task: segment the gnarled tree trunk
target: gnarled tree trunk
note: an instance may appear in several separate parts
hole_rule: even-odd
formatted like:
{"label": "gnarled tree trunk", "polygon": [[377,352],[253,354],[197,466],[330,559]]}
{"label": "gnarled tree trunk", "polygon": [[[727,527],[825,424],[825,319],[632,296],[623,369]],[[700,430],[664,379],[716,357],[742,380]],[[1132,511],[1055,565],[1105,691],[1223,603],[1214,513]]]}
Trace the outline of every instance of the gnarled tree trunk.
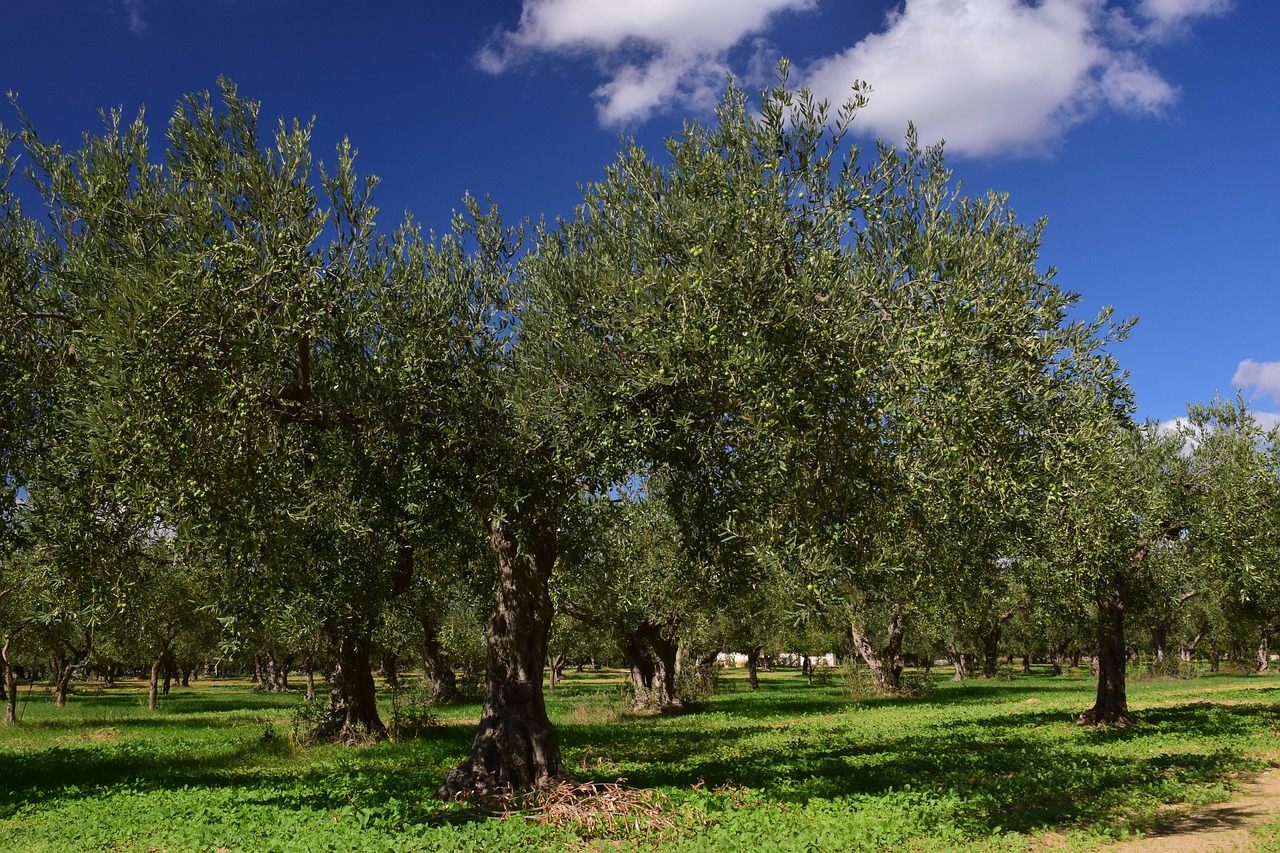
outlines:
{"label": "gnarled tree trunk", "polygon": [[619,640],[618,646],[624,661],[629,669],[632,683],[633,707],[643,709],[650,707],[657,678],[658,665],[650,649],[634,634],[629,634]]}
{"label": "gnarled tree trunk", "polygon": [[83,644],[80,648],[66,648],[62,653],[50,656],[50,667],[54,686],[55,706],[59,708],[65,707],[69,693],[70,681],[77,665],[88,657],[92,647],[92,636],[89,632],[81,629]]}
{"label": "gnarled tree trunk", "polygon": [[551,694],[554,694],[556,686],[563,677],[564,667],[568,664],[567,656],[562,652],[553,657],[548,657],[547,663],[548,677],[548,683]]}
{"label": "gnarled tree trunk", "polygon": [[878,692],[886,694],[901,690],[901,677],[904,666],[904,661],[901,651],[905,628],[905,621],[900,611],[895,607],[887,627],[884,646],[877,650],[864,631],[855,624],[851,630],[854,646],[871,671]]}
{"label": "gnarled tree trunk", "polygon": [[1052,674],[1056,676],[1061,676],[1065,674],[1067,663],[1067,651],[1070,644],[1068,640],[1056,645],[1050,646],[1050,662],[1052,666]]}
{"label": "gnarled tree trunk", "polygon": [[1163,623],[1155,626],[1152,630],[1152,641],[1154,662],[1158,665],[1162,665],[1166,661],[1167,645],[1168,623]]}
{"label": "gnarled tree trunk", "polygon": [[965,654],[962,652],[954,642],[949,640],[945,642],[948,658],[953,667],[953,681],[962,681],[968,678],[969,674],[969,669]]}
{"label": "gnarled tree trunk", "polygon": [[6,638],[0,649],[0,664],[3,670],[3,679],[5,687],[5,702],[4,725],[14,724],[16,720],[17,690],[17,674],[8,656],[10,639]]}
{"label": "gnarled tree trunk", "polygon": [[530,526],[531,541],[522,549],[511,523],[487,520],[489,543],[497,562],[498,580],[495,609],[489,624],[485,697],[479,728],[467,759],[448,772],[439,793],[443,800],[501,789],[535,787],[565,776],[557,735],[547,716],[542,689],[542,674],[554,609],[549,592],[550,575],[558,553],[554,524],[544,517],[533,517]]}
{"label": "gnarled tree trunk", "polygon": [[762,650],[762,646],[757,645],[749,648],[747,654],[747,659],[749,686],[751,690],[759,690],[759,679],[758,675],[760,658]]}
{"label": "gnarled tree trunk", "polygon": [[168,654],[168,649],[166,644],[160,651],[157,656],[153,661],[150,671],[148,698],[148,706],[149,710],[157,710],[158,706],[159,680],[159,675],[161,668],[165,665]]}
{"label": "gnarled tree trunk", "polygon": [[435,704],[441,704],[453,701],[457,694],[457,682],[455,673],[445,657],[443,648],[439,640],[438,626],[432,619],[424,617],[421,621],[422,633],[422,653],[424,677],[430,686],[430,701]]}
{"label": "gnarled tree trunk", "polygon": [[1207,632],[1207,627],[1201,627],[1197,633],[1190,642],[1184,645],[1180,646],[1180,656],[1183,661],[1190,664],[1194,661],[1197,648]]}
{"label": "gnarled tree trunk", "polygon": [[982,678],[994,678],[998,675],[999,657],[999,646],[1002,636],[1003,626],[1014,614],[1015,610],[1008,610],[1000,613],[988,626],[988,630],[982,636],[984,655],[982,674]]}
{"label": "gnarled tree trunk", "polygon": [[1098,666],[1098,684],[1095,705],[1079,717],[1078,725],[1131,725],[1137,720],[1128,712],[1125,680],[1127,660],[1125,650],[1124,623],[1125,604],[1118,582],[1114,588],[1103,596],[1098,603],[1098,653],[1095,659]]}
{"label": "gnarled tree trunk", "polygon": [[282,660],[278,660],[274,651],[268,651],[254,657],[254,670],[257,689],[262,692],[272,694],[279,694],[291,692],[288,682],[288,672],[292,662],[292,656],[287,656]]}
{"label": "gnarled tree trunk", "polygon": [[635,696],[634,704],[637,709],[652,709],[663,710],[679,706],[680,702],[675,693],[675,682],[679,650],[674,621],[665,625],[646,620],[625,634],[619,642],[619,647],[630,669]]}
{"label": "gnarled tree trunk", "polygon": [[333,625],[329,625],[330,662],[328,706],[324,717],[311,735],[317,738],[337,738],[346,741],[355,742],[386,736],[386,730],[378,713],[370,647],[371,640],[369,631],[346,622],[338,632]]}

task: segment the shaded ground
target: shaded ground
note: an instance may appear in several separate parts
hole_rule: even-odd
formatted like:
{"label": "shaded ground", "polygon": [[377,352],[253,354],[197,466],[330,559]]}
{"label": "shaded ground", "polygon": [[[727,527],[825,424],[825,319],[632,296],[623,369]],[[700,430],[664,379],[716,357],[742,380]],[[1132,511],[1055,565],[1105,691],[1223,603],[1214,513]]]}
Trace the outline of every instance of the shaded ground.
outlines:
{"label": "shaded ground", "polygon": [[1171,813],[1167,820],[1162,821],[1141,840],[1104,847],[1107,853],[1154,853],[1158,851],[1173,853],[1191,853],[1195,851],[1245,851],[1254,849],[1254,841],[1247,830],[1280,816],[1280,770],[1272,769],[1242,785],[1230,801],[1198,809],[1193,812],[1182,811]]}

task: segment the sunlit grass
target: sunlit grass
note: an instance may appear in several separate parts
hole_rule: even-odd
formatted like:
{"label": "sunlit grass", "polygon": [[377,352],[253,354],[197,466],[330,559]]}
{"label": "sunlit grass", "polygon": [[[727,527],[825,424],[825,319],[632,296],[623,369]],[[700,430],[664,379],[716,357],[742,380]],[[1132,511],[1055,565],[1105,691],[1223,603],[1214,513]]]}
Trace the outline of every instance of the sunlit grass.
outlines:
{"label": "sunlit grass", "polygon": [[[1280,680],[1272,676],[1224,676],[1131,682],[1129,701],[1144,723],[1125,730],[1089,730],[1072,724],[1092,698],[1093,682],[1085,676],[1024,675],[1009,681],[938,682],[931,695],[913,699],[849,699],[839,678],[811,686],[796,672],[765,673],[760,692],[747,690],[744,672],[728,670],[723,690],[693,714],[629,716],[621,699],[622,672],[570,672],[546,704],[559,729],[566,765],[581,778],[662,790],[681,815],[678,829],[647,841],[669,849],[738,849],[766,845],[775,850],[1032,849],[1047,837],[1080,848],[1150,827],[1168,804],[1199,804],[1226,799],[1242,775],[1279,762]],[[443,823],[434,792],[447,768],[465,756],[481,709],[474,703],[436,709],[439,722],[424,739],[358,748],[292,745],[293,717],[301,697],[254,695],[243,680],[199,681],[190,689],[175,688],[155,713],[146,709],[145,684],[129,681],[104,691],[83,684],[65,709],[55,709],[40,687],[22,701],[22,723],[0,730],[0,842],[15,850],[135,850],[506,849],[526,843],[555,849],[576,844],[571,832],[519,820]],[[383,689],[384,715],[391,715],[391,693]]]}

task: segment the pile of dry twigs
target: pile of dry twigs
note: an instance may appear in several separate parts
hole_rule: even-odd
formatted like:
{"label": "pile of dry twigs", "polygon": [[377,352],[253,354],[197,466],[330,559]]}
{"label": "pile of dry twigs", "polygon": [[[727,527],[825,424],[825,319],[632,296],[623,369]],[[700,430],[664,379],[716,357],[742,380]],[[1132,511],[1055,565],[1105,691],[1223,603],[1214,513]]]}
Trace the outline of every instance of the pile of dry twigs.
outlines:
{"label": "pile of dry twigs", "polygon": [[569,829],[581,838],[634,838],[638,836],[654,840],[671,837],[689,826],[692,815],[688,809],[673,810],[666,795],[655,789],[627,788],[621,778],[618,783],[580,782],[573,780],[553,781],[531,790],[495,792],[473,800],[465,809],[450,812],[449,819],[505,819],[516,818]]}

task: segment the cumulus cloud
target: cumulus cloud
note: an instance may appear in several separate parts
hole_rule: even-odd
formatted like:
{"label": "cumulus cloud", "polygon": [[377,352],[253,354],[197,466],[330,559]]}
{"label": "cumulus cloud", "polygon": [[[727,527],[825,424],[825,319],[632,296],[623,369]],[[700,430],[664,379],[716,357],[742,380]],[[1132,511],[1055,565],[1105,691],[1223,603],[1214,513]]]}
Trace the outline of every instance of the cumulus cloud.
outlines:
{"label": "cumulus cloud", "polygon": [[1147,24],[1144,31],[1146,37],[1156,40],[1163,40],[1183,33],[1189,21],[1193,18],[1222,15],[1230,11],[1233,6],[1233,0],[1142,0],[1137,9],[1138,14]]}
{"label": "cumulus cloud", "polygon": [[[945,138],[951,151],[978,156],[1045,152],[1072,127],[1103,111],[1140,116],[1160,115],[1176,102],[1178,89],[1149,64],[1144,54],[1155,44],[1184,33],[1192,20],[1231,11],[1232,0],[955,0],[904,0],[889,13],[877,33],[848,33],[852,47],[797,68],[799,80],[836,104],[844,101],[856,80],[868,81],[876,92],[860,120],[864,131],[899,139],[909,120],[915,122],[925,143]],[[759,49],[779,15],[818,8],[818,0],[631,0],[603,3],[598,0],[525,0],[517,28],[496,31],[476,58],[480,67],[499,74],[539,56],[564,55],[593,59],[605,80],[594,91],[600,121],[607,126],[634,123],[668,108],[702,111],[713,104],[722,87],[731,49],[754,41]]]}
{"label": "cumulus cloud", "polygon": [[1264,412],[1254,411],[1252,414],[1262,428],[1268,431],[1280,427],[1280,413]]}
{"label": "cumulus cloud", "polygon": [[624,2],[600,2],[596,0],[525,0],[517,29],[495,33],[476,58],[481,68],[498,74],[540,54],[582,55],[595,59],[608,80],[594,91],[600,121],[610,127],[642,120],[658,109],[677,104],[700,109],[713,105],[724,84],[729,49],[766,30],[779,13],[812,9],[817,0],[628,0]]}
{"label": "cumulus cloud", "polygon": [[945,139],[951,151],[975,155],[1038,152],[1073,126],[1105,108],[1138,115],[1158,114],[1174,102],[1177,91],[1126,44],[1141,39],[1142,31],[1119,11],[1097,0],[1044,0],[1035,6],[1021,0],[907,0],[903,7],[891,13],[882,32],[871,34],[842,53],[813,64],[807,80],[817,93],[837,101],[858,78],[870,82],[877,93],[860,117],[875,134],[896,139],[909,121],[914,121],[926,143]]}
{"label": "cumulus cloud", "polygon": [[1252,389],[1255,393],[1270,397],[1280,403],[1280,362],[1258,362],[1247,359],[1240,362],[1232,379],[1233,384],[1244,389]]}

